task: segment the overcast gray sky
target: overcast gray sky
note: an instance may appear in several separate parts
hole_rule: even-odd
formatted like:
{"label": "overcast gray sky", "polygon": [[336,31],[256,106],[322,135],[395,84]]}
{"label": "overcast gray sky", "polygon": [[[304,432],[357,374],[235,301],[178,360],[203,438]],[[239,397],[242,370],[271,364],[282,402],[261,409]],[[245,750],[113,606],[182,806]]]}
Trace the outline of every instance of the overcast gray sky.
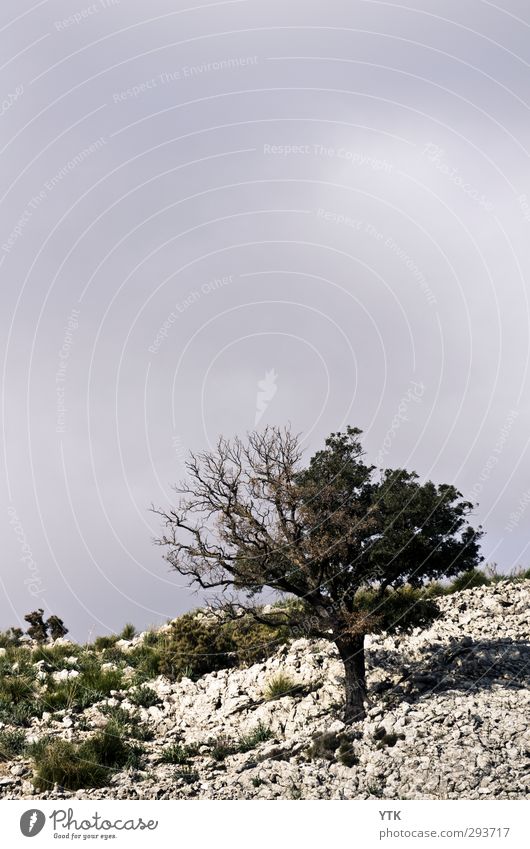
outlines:
{"label": "overcast gray sky", "polygon": [[403,3],[368,0],[238,0],[204,3],[199,0],[40,0],[1,0],[0,241],[2,376],[2,463],[0,629],[19,623],[35,606],[60,615],[80,640],[133,621],[139,627],[164,620],[198,603],[150,542],[160,527],[148,507],[171,501],[171,485],[182,476],[185,451],[269,423],[291,422],[309,453],[318,449],[329,432],[351,424],[362,428],[368,459],[384,466],[407,466],[438,482],[454,482],[477,506],[475,520],[486,528],[483,553],[506,569],[529,563],[530,487],[528,472],[530,413],[528,392],[530,231],[529,109],[530,11],[524,0],[413,0]]}

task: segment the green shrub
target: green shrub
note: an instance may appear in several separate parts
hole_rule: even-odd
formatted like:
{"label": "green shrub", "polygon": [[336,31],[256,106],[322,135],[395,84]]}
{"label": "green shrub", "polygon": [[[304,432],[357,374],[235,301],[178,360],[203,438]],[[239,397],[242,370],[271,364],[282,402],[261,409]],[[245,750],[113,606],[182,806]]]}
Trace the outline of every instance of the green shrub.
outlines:
{"label": "green shrub", "polygon": [[16,704],[4,701],[0,696],[0,721],[15,726],[29,728],[34,718],[40,718],[43,712],[46,708],[42,701],[37,699],[25,701]]}
{"label": "green shrub", "polygon": [[176,773],[176,777],[179,778],[187,784],[192,784],[199,780],[200,777],[198,772],[188,765],[184,765],[178,769]]}
{"label": "green shrub", "polygon": [[453,580],[449,588],[449,593],[458,592],[467,589],[489,585],[491,581],[484,573],[477,569],[472,569],[462,574]]}
{"label": "green shrub", "polygon": [[24,674],[3,675],[0,681],[0,698],[7,703],[11,703],[18,704],[22,702],[31,700],[35,694],[35,682],[34,678]]}
{"label": "green shrub", "polygon": [[82,671],[77,677],[58,682],[50,680],[46,691],[42,698],[51,710],[70,709],[74,708],[84,709],[109,696],[113,690],[119,690],[124,686],[122,669],[102,669],[98,661],[94,658],[88,660],[85,656],[79,663],[82,667]]}
{"label": "green shrub", "polygon": [[76,744],[61,739],[47,740],[31,749],[35,770],[34,783],[38,790],[46,790],[57,784],[68,790],[103,787],[108,784],[114,771],[128,767],[137,767],[143,750],[136,746],[131,746],[127,743],[119,726],[111,722],[101,730],[80,744]]}
{"label": "green shrub", "polygon": [[208,741],[208,745],[210,749],[210,754],[213,759],[217,761],[222,761],[227,757],[236,753],[237,752],[237,748],[231,740],[225,735],[221,735]]}
{"label": "green shrub", "polygon": [[325,732],[314,737],[311,745],[309,749],[308,754],[311,759],[335,760],[335,752],[338,748],[340,744],[340,737],[335,733],[329,732]]}
{"label": "green shrub", "polygon": [[97,651],[101,651],[105,649],[109,649],[113,647],[118,640],[119,639],[118,635],[103,635],[96,638],[94,642],[94,647]]}
{"label": "green shrub", "polygon": [[291,695],[299,689],[299,685],[296,684],[290,676],[282,672],[280,672],[267,682],[264,694],[266,700],[269,701],[281,698],[288,695]]}
{"label": "green shrub", "polygon": [[118,726],[126,736],[136,740],[147,741],[153,739],[154,733],[151,728],[142,722],[137,712],[131,713],[120,706],[102,705],[99,708],[100,713],[108,718],[114,725]]}
{"label": "green shrub", "polygon": [[2,731],[0,734],[0,762],[12,760],[15,757],[24,753],[26,746],[26,738],[24,733],[20,731]]}
{"label": "green shrub", "polygon": [[143,638],[142,646],[149,647],[154,647],[158,645],[160,641],[160,638],[158,632],[154,630],[146,631]]}
{"label": "green shrub", "polygon": [[161,653],[159,647],[155,646],[140,644],[127,653],[127,664],[135,669],[135,683],[139,684],[149,680],[161,674],[160,664],[161,660]]}
{"label": "green shrub", "polygon": [[78,650],[74,645],[70,644],[64,645],[58,644],[56,645],[40,645],[33,649],[32,654],[32,663],[36,663],[39,661],[45,661],[46,663],[56,667],[60,667],[65,658],[78,654]]}
{"label": "green shrub", "polygon": [[196,756],[199,748],[197,744],[188,744],[188,745],[176,743],[166,747],[163,751],[161,757],[161,762],[180,765],[187,765],[192,757]]}
{"label": "green shrub", "polygon": [[133,639],[136,634],[136,630],[135,626],[131,623],[126,623],[121,632],[118,638],[129,641]]}
{"label": "green shrub", "polygon": [[14,646],[18,646],[23,635],[23,630],[17,627],[13,627],[6,630],[0,632],[0,647],[6,649]]}
{"label": "green shrub", "polygon": [[260,744],[267,741],[273,737],[272,731],[260,721],[257,726],[246,734],[239,737],[237,748],[239,752],[247,752],[253,749]]}
{"label": "green shrub", "polygon": [[158,704],[161,700],[157,694],[151,687],[142,686],[129,692],[128,697],[131,702],[137,706],[147,708]]}
{"label": "green shrub", "polygon": [[216,670],[248,665],[265,659],[275,652],[279,645],[288,641],[291,636],[287,627],[270,628],[255,621],[252,616],[245,616],[233,621],[217,622],[209,622],[196,616],[196,612],[191,612],[180,617],[172,623],[171,629],[160,645],[160,661],[159,672],[173,679],[179,679],[186,675],[194,679]]}
{"label": "green shrub", "polygon": [[101,655],[101,664],[105,663],[124,664],[127,659],[127,663],[129,658],[125,654],[120,648],[113,644],[113,645],[109,647],[102,650]]}

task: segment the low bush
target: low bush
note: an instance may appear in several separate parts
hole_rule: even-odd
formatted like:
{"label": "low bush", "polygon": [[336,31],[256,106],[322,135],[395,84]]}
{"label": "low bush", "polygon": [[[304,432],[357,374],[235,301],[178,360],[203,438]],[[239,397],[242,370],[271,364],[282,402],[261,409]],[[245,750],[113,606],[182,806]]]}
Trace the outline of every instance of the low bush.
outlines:
{"label": "low bush", "polygon": [[131,713],[120,706],[108,705],[101,705],[99,709],[100,713],[105,716],[115,725],[119,727],[123,734],[132,739],[144,741],[152,740],[154,737],[154,732],[150,727],[141,721],[138,712]]}
{"label": "low bush", "polygon": [[257,622],[249,615],[238,619],[221,622],[211,622],[197,617],[196,612],[191,612],[180,617],[172,623],[171,629],[160,648],[160,673],[177,680],[186,675],[192,678],[197,678],[204,674],[220,669],[244,666],[264,660],[275,652],[279,646],[289,640],[290,634],[286,626],[270,628]]}
{"label": "low bush", "polygon": [[136,689],[132,690],[128,693],[128,699],[137,706],[147,708],[160,703],[161,699],[152,688],[145,686],[141,686]]}
{"label": "low bush", "polygon": [[165,763],[181,765],[185,765],[189,764],[190,759],[197,755],[199,747],[195,744],[188,744],[188,745],[176,743],[166,747],[161,754],[161,761]]}
{"label": "low bush", "polygon": [[12,760],[15,757],[24,753],[26,746],[26,738],[24,733],[20,731],[2,731],[0,734],[0,762]]}
{"label": "low bush", "polygon": [[121,632],[118,638],[129,641],[135,637],[136,633],[136,629],[133,623],[126,623]]}
{"label": "low bush", "polygon": [[260,744],[267,741],[273,737],[273,733],[270,728],[266,726],[260,721],[256,727],[238,738],[237,749],[240,752],[247,752],[253,749]]}
{"label": "low bush", "polygon": [[104,728],[80,744],[76,744],[62,739],[48,739],[31,749],[35,769],[34,784],[39,791],[50,789],[56,784],[68,790],[103,787],[108,784],[114,772],[127,767],[137,767],[140,761],[142,750],[137,746],[130,746],[119,727],[110,721]]}
{"label": "low bush", "polygon": [[299,685],[296,684],[290,676],[282,672],[280,672],[267,682],[264,694],[266,700],[269,701],[281,698],[288,695],[291,695],[299,689]]}
{"label": "low bush", "polygon": [[103,635],[96,638],[93,645],[95,650],[100,651],[112,648],[119,639],[119,635]]}
{"label": "low bush", "polygon": [[452,581],[448,590],[450,593],[457,592],[467,589],[489,585],[492,581],[484,573],[477,569],[473,569],[463,573]]}

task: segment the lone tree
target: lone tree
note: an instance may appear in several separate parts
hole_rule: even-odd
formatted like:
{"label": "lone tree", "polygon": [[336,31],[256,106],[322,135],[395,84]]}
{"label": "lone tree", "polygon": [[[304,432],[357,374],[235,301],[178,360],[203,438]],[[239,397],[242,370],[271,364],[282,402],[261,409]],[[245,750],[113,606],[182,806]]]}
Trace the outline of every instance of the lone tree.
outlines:
{"label": "lone tree", "polygon": [[[154,542],[166,548],[164,557],[189,583],[205,590],[219,589],[219,605],[234,615],[252,614],[260,621],[275,627],[286,622],[334,641],[345,668],[345,721],[363,719],[366,691],[364,640],[366,633],[402,630],[428,625],[440,612],[423,588],[427,581],[454,576],[477,566],[482,559],[478,543],[483,531],[473,529],[466,521],[472,507],[453,486],[419,482],[417,474],[402,469],[382,471],[364,463],[359,429],[350,427],[344,433],[332,433],[321,450],[303,467],[300,440],[286,428],[268,427],[265,431],[249,433],[246,440],[220,438],[215,450],[189,455],[187,480],[175,488],[179,502],[169,510],[152,508],[163,519],[164,533]],[[274,607],[267,615],[259,603],[265,590],[273,590],[288,602]]]}
{"label": "lone tree", "polygon": [[43,617],[44,609],[39,609],[24,616],[25,621],[29,623],[29,627],[27,629],[27,635],[38,643],[46,642],[48,629],[47,624],[44,622]]}

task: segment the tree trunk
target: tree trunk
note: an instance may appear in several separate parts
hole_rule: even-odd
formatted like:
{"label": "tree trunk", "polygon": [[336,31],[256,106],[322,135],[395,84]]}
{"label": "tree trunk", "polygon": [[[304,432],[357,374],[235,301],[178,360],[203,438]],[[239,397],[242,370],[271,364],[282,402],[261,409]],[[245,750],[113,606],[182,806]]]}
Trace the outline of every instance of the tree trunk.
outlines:
{"label": "tree trunk", "polygon": [[345,709],[344,722],[349,723],[364,719],[366,715],[364,705],[367,691],[366,684],[364,646],[364,635],[348,636],[343,635],[336,638],[335,642],[345,669]]}

